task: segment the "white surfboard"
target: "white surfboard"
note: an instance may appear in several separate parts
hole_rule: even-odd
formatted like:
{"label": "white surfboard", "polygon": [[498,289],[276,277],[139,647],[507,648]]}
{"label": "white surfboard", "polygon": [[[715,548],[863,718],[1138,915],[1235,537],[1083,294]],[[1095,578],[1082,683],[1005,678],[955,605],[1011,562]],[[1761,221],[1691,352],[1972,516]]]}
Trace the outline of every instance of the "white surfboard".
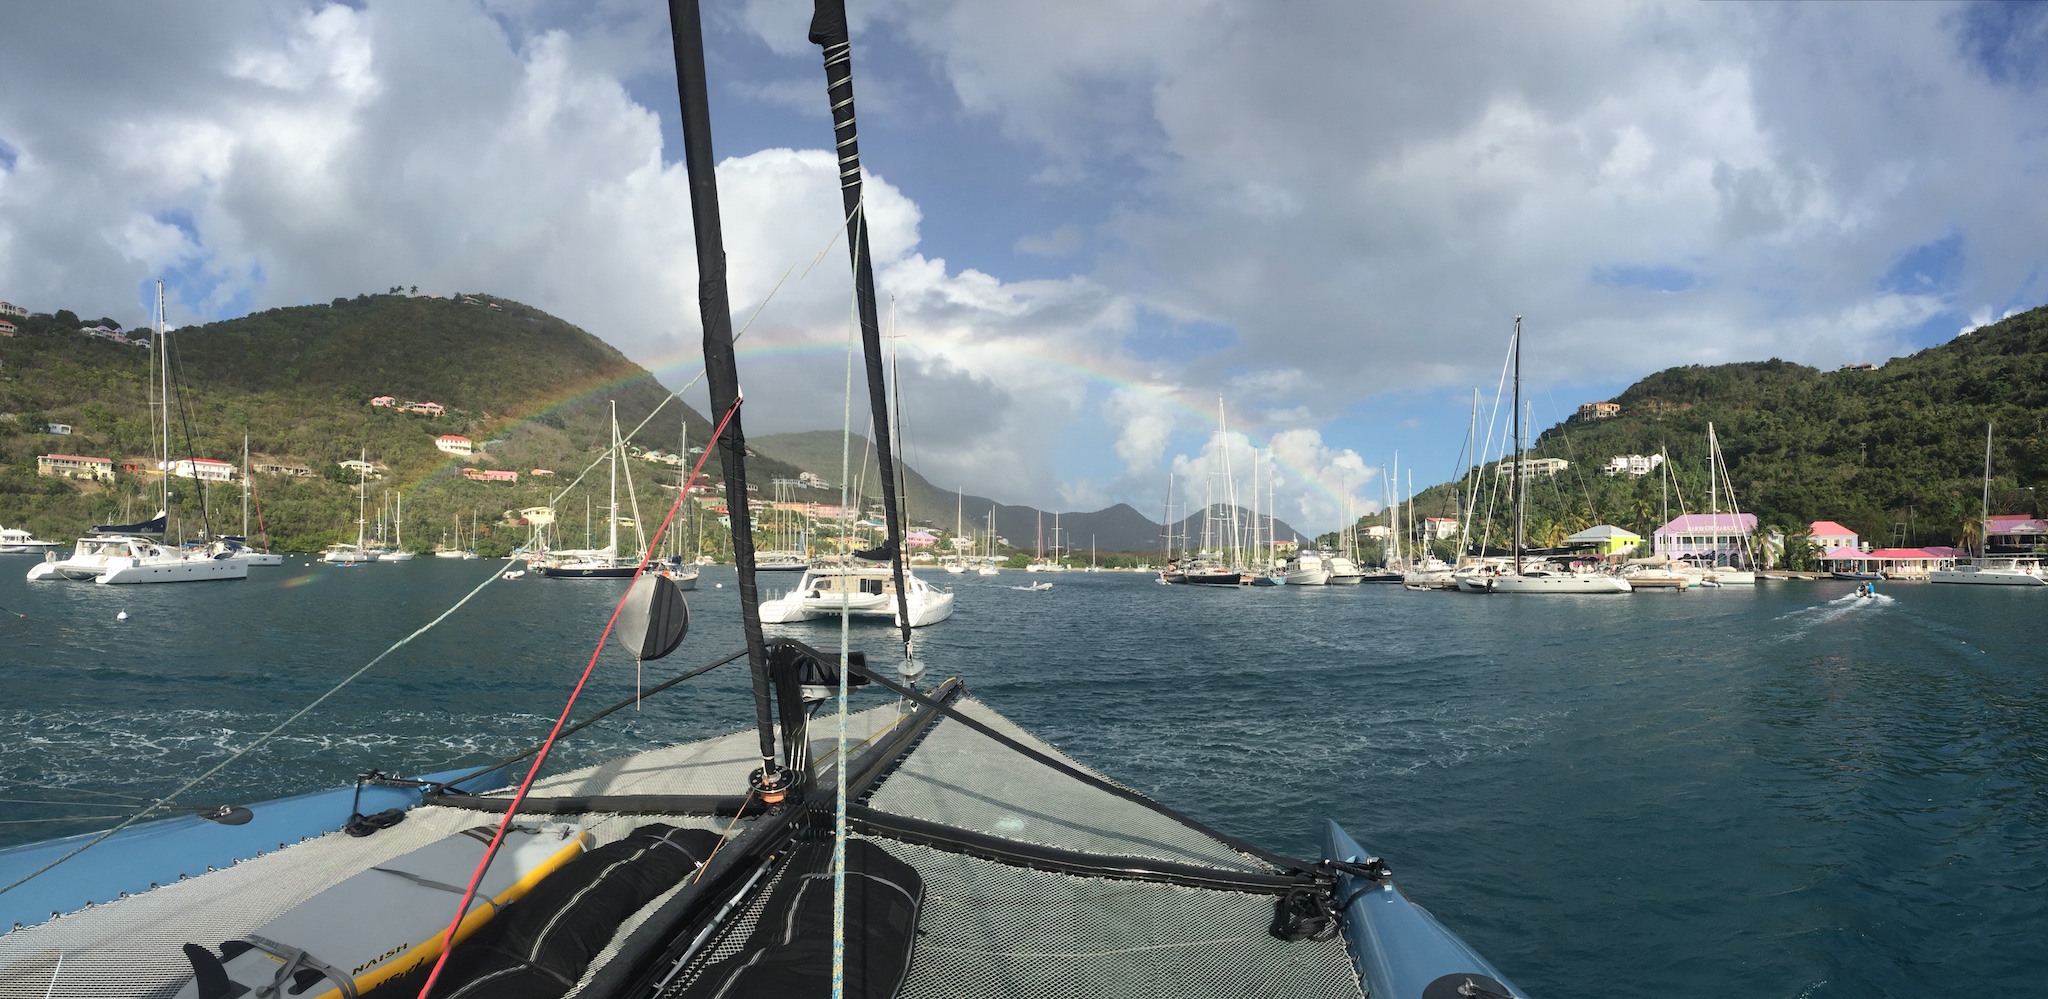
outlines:
{"label": "white surfboard", "polygon": [[[229,980],[254,992],[263,989],[307,999],[340,999],[364,991],[438,957],[455,907],[496,829],[485,825],[447,837],[348,878],[270,921],[243,939],[221,963]],[[511,828],[456,931],[458,943],[549,874],[580,855],[591,843],[590,834],[577,826],[549,823]],[[198,976],[177,994],[180,999],[200,999],[200,980]]]}

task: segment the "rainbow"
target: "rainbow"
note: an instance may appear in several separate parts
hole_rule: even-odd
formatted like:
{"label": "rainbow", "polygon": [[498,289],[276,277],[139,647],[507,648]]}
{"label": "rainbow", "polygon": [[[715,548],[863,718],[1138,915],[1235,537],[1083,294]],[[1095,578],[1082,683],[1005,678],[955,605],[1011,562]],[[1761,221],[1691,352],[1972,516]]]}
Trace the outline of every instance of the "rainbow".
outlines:
{"label": "rainbow", "polygon": [[[503,431],[532,422],[558,411],[579,406],[617,391],[650,373],[664,386],[691,381],[702,369],[701,351],[693,347],[682,347],[643,360],[636,370],[608,377],[593,377],[577,381],[500,424]],[[1212,410],[1189,402],[1174,390],[1105,367],[1082,364],[1036,349],[997,340],[976,344],[975,349],[1069,375],[1114,390],[1124,390],[1159,402],[1189,421],[1201,426],[1214,418]],[[736,346],[736,357],[743,365],[786,359],[844,356],[845,341],[822,341]],[[1313,471],[1275,455],[1271,461],[1341,511],[1349,501],[1362,510],[1365,505],[1326,486]],[[452,478],[463,463],[452,455],[413,481],[414,486]],[[1270,439],[1254,446],[1270,448]]]}

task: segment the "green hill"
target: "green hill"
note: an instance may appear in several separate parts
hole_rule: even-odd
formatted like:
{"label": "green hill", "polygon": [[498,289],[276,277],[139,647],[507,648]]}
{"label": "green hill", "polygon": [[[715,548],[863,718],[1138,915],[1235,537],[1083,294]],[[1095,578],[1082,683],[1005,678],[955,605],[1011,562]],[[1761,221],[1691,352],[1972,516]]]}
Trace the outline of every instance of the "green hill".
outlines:
{"label": "green hill", "polygon": [[[1614,455],[1668,453],[1687,510],[1707,509],[1707,424],[1713,423],[1742,511],[1758,514],[1760,523],[1798,534],[1813,520],[1836,520],[1877,544],[1955,544],[1974,528],[1981,500],[1986,421],[1993,421],[1991,512],[2038,513],[2035,492],[2048,469],[2048,308],[2043,306],[1877,368],[1824,371],[1780,361],[1671,368],[1642,379],[1615,398],[1620,415],[1604,419],[1575,416],[1542,432],[1533,445],[1534,455],[1568,459],[1572,467],[1552,479],[1540,476],[1532,484],[1528,535],[1539,545],[1596,523],[1612,523],[1648,537],[1662,519],[1665,500],[1662,475],[1607,477],[1598,471]],[[1437,485],[1417,498],[1418,515],[1448,515],[1456,506],[1451,488]],[[1492,536],[1499,545],[1509,529],[1503,488],[1495,504]],[[1681,511],[1676,492],[1667,498],[1672,516]]]}
{"label": "green hill", "polygon": [[[274,309],[245,317],[175,330],[169,338],[181,410],[174,412],[172,453],[239,462],[245,432],[257,462],[305,466],[314,476],[256,475],[254,479],[264,529],[280,550],[312,550],[355,535],[355,482],[334,465],[363,453],[390,472],[369,484],[372,511],[390,490],[404,490],[407,545],[438,542],[444,530],[474,514],[487,527],[522,508],[541,505],[601,453],[608,437],[609,402],[616,401],[621,424],[628,432],[669,395],[650,374],[592,335],[546,313],[511,301],[478,294],[451,299],[369,294],[324,305]],[[153,477],[125,471],[106,484],[37,477],[36,455],[54,452],[97,456],[148,469],[156,417],[149,407],[151,350],[80,334],[78,317],[62,312],[16,320],[20,335],[0,341],[0,412],[14,417],[0,420],[0,525],[27,527],[43,537],[69,538],[93,523],[145,518],[154,512]],[[675,452],[686,423],[692,447],[709,437],[709,422],[677,401],[641,432],[640,445]],[[673,498],[674,468],[634,463],[645,517]],[[211,485],[205,501],[217,533],[240,531],[240,487]],[[175,483],[174,529],[196,536],[202,515],[194,482]],[[486,450],[465,463],[435,449],[441,434],[466,435]],[[441,403],[446,414],[432,418],[368,404],[372,397]],[[517,484],[473,482],[459,474],[468,467],[520,472]],[[794,475],[794,470],[769,458],[750,463],[750,476]],[[505,548],[527,532],[500,525],[485,548]],[[45,435],[46,423],[69,424],[71,436]],[[571,494],[561,502],[566,513],[581,498]],[[534,468],[553,469],[555,477],[535,477]],[[664,500],[654,478],[672,486]]]}

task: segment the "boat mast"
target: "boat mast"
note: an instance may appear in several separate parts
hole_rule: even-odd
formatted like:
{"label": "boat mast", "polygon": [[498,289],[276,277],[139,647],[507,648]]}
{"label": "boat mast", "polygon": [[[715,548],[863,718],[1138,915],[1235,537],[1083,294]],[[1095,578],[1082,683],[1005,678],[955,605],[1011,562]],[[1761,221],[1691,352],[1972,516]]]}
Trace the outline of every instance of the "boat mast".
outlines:
{"label": "boat mast", "polygon": [[365,447],[360,453],[359,460],[359,508],[357,549],[359,558],[366,542],[366,512],[367,452]]}
{"label": "boat mast", "polygon": [[247,526],[248,520],[249,496],[249,437],[245,431],[244,459],[242,473],[242,525],[241,536],[246,543],[248,536]]}
{"label": "boat mast", "polygon": [[1516,576],[1521,576],[1524,522],[1523,502],[1527,495],[1522,483],[1523,463],[1522,417],[1520,398],[1520,332],[1521,316],[1516,316],[1513,345],[1514,386],[1513,390],[1514,450],[1515,460],[1510,478],[1511,508],[1514,512],[1514,571]]}
{"label": "boat mast", "polygon": [[[752,781],[778,797],[790,780],[775,761],[775,729],[771,715],[766,644],[760,620],[744,463],[744,436],[738,406],[741,397],[733,344],[725,258],[710,126],[709,103],[698,0],[671,0],[670,13],[698,271],[698,297],[712,419],[725,422],[723,434],[706,446],[720,446],[744,634],[748,653],[762,765]],[[870,351],[871,374],[877,355]]]}
{"label": "boat mast", "polygon": [[163,504],[167,515],[171,501],[170,479],[172,474],[170,455],[170,429],[167,332],[165,318],[165,295],[162,279],[157,280],[157,301],[156,344],[160,373],[159,400],[162,410],[162,434],[163,456],[161,467],[163,475]]}
{"label": "boat mast", "polygon": [[1222,398],[1219,394],[1218,406],[1219,412],[1219,447],[1223,460],[1226,500],[1229,505],[1230,546],[1226,568],[1234,570],[1243,568],[1241,528],[1233,478],[1230,465],[1227,426]]}
{"label": "boat mast", "polygon": [[881,356],[880,337],[868,227],[865,215],[851,68],[851,47],[844,0],[816,0],[808,38],[821,48],[838,155],[839,174],[846,220],[872,417],[877,431],[876,451],[887,529],[885,549],[890,560],[895,588],[900,636],[904,649],[906,673],[914,672],[911,650],[911,626],[896,485],[895,462],[889,444],[891,422]]}
{"label": "boat mast", "polygon": [[1980,560],[1988,557],[1989,520],[1988,507],[1988,496],[1991,477],[1991,460],[1993,428],[1995,421],[1987,421],[1987,429],[1982,498],[1980,508],[1980,539],[1978,556]]}

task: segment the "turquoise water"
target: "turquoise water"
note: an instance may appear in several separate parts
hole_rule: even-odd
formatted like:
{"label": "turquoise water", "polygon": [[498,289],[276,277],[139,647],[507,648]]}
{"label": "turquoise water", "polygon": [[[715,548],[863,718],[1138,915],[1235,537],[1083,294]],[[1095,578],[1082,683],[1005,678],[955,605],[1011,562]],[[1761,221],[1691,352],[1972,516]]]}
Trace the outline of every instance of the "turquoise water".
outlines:
{"label": "turquoise water", "polygon": [[[1210,823],[1284,850],[1311,854],[1328,816],[1387,858],[1408,891],[1536,995],[1841,996],[2032,995],[2048,966],[2048,680],[2043,680],[2048,592],[1893,584],[1875,601],[1849,597],[1850,583],[1797,583],[1620,597],[1475,597],[1373,588],[1164,588],[1136,574],[1063,574],[1048,593],[1017,592],[1023,573],[935,578],[959,590],[956,618],[918,634],[933,679],[960,674],[975,694],[1074,755]],[[249,582],[135,588],[22,582],[31,560],[6,557],[0,567],[0,619],[0,771],[11,843],[104,826],[116,805],[167,790],[246,743],[443,609],[503,563],[418,561],[400,565],[255,569]],[[618,582],[502,580],[281,737],[190,797],[195,806],[340,785],[365,768],[420,772],[512,751],[546,733],[621,588]],[[751,718],[744,672],[727,668],[593,727],[557,755],[564,767],[655,744],[736,729]],[[691,600],[695,627],[676,657],[647,666],[648,683],[741,646],[730,570],[711,569]],[[603,705],[633,692],[631,660],[608,651],[583,705]],[[857,626],[856,643],[886,653],[891,631]],[[791,629],[814,642],[837,642],[837,624]]]}

